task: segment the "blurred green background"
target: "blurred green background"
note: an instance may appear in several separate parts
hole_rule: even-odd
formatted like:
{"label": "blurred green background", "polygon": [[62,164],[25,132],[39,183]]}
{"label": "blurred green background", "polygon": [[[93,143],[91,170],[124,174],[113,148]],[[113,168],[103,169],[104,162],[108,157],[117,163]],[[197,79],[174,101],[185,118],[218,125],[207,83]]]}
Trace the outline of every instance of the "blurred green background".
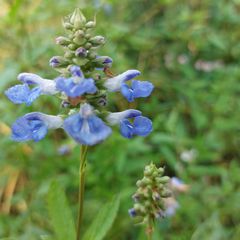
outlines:
{"label": "blurred green background", "polygon": [[[55,37],[64,34],[60,19],[73,11],[75,7],[80,7],[90,20],[97,11],[97,33],[106,37],[107,42],[100,52],[113,58],[114,62],[112,69],[113,73],[120,73],[128,69],[135,68],[142,72],[140,79],[153,81],[155,88],[153,95],[146,100],[141,99],[130,105],[118,94],[113,95],[109,103],[112,110],[121,110],[131,107],[137,107],[153,120],[154,132],[146,138],[137,137],[131,140],[123,139],[116,129],[113,135],[103,143],[91,148],[88,158],[88,165],[84,222],[86,228],[94,218],[100,207],[115,194],[120,192],[122,197],[121,208],[113,227],[106,239],[117,240],[140,240],[145,239],[143,228],[133,226],[127,211],[132,205],[131,195],[135,190],[135,182],[141,178],[144,166],[152,161],[159,166],[165,166],[167,175],[178,177],[191,186],[189,191],[176,197],[180,206],[175,215],[157,222],[155,240],[209,240],[240,239],[240,82],[240,0],[111,0],[107,1],[95,0],[78,1],[74,0],[0,0],[0,88],[1,92],[0,111],[0,147],[0,237],[15,237],[19,240],[34,240],[45,234],[51,234],[52,229],[47,212],[46,201],[46,194],[53,179],[57,180],[63,187],[71,204],[74,216],[77,209],[78,174],[80,149],[61,130],[49,133],[45,139],[38,143],[14,143],[9,138],[9,127],[17,117],[31,111],[40,111],[50,114],[56,114],[60,111],[59,100],[44,95],[30,107],[12,104],[3,94],[6,88],[16,83],[16,75],[21,72],[33,72],[48,78],[54,78],[58,75],[47,63],[52,56],[63,54],[62,49],[54,44]],[[61,155],[62,146],[70,148],[70,154]]]}

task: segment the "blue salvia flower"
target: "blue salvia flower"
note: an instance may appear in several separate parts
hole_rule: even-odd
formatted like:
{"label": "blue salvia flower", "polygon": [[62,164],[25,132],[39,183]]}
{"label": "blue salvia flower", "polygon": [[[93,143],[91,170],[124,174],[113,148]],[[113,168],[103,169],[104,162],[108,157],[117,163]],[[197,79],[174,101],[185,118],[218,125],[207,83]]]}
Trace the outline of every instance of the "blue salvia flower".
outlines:
{"label": "blue salvia flower", "polygon": [[[152,124],[151,120],[146,117],[141,116],[141,112],[137,110],[130,109],[125,111],[116,113],[111,113],[107,116],[107,120],[111,125],[118,124],[119,124],[120,128],[120,132],[123,137],[127,138],[131,138],[135,135],[143,136],[147,136],[152,130]],[[133,122],[130,122],[129,119],[133,119]]]}
{"label": "blue salvia flower", "polygon": [[12,139],[19,142],[26,141],[30,140],[39,141],[44,138],[48,131],[48,129],[56,129],[61,127],[63,123],[63,119],[62,118],[58,116],[48,115],[38,112],[33,112],[25,115],[17,119],[13,125],[12,126]]}
{"label": "blue salvia flower", "polygon": [[123,73],[112,78],[107,79],[104,84],[105,87],[111,92],[115,92],[120,90],[123,83],[130,80],[139,75],[140,75],[140,72],[137,70],[128,70]]}
{"label": "blue salvia flower", "polygon": [[130,102],[133,102],[135,98],[146,97],[148,97],[151,93],[152,92],[154,87],[153,84],[147,81],[144,81],[132,80],[132,85],[131,87],[125,83],[124,82],[121,86],[121,92],[124,97]]}
{"label": "blue salvia flower", "polygon": [[[104,85],[109,91],[113,91],[113,92],[117,91],[121,91],[122,95],[130,102],[133,102],[135,98],[146,97],[150,96],[154,88],[153,84],[147,81],[143,81],[133,80],[132,79],[141,74],[138,70],[129,70],[119,75],[114,77],[107,80]],[[132,80],[131,82],[131,86],[125,83],[130,80]]]}
{"label": "blue salvia flower", "polygon": [[94,94],[97,90],[94,80],[91,78],[85,79],[80,67],[76,66],[71,66],[70,71],[72,75],[72,77],[68,78],[60,77],[56,79],[56,86],[58,90],[63,92],[69,97],[75,98],[87,93],[88,94]]}
{"label": "blue salvia flower", "polygon": [[[5,91],[6,96],[14,103],[16,104],[20,104],[24,103],[27,105],[31,105],[33,101],[43,94],[49,95],[53,95],[57,93],[56,85],[54,81],[52,80],[44,79],[39,76],[35,74],[29,73],[22,73],[18,75],[18,80],[22,82],[24,84],[19,84],[12,87]],[[33,85],[37,85],[38,86],[32,88],[28,87]]]}
{"label": "blue salvia flower", "polygon": [[81,105],[80,111],[77,113],[73,114],[64,120],[64,130],[76,141],[81,144],[86,145],[94,145],[102,141],[108,137],[112,132],[111,128],[104,123],[100,118],[95,115],[93,108],[89,104],[85,103],[86,104]]}
{"label": "blue salvia flower", "polygon": [[87,21],[79,9],[76,9],[72,15],[65,18],[63,24],[66,29],[70,31],[70,35],[66,37],[58,37],[56,43],[64,47],[65,52],[64,56],[55,56],[50,59],[49,64],[61,74],[54,80],[45,79],[35,74],[29,73],[21,73],[17,78],[23,83],[14,86],[5,91],[7,97],[16,104],[22,104],[31,105],[33,101],[43,94],[50,95],[54,95],[61,99],[61,105],[64,109],[65,115],[57,116],[48,115],[38,112],[29,113],[16,120],[12,127],[12,139],[16,141],[26,141],[31,140],[38,141],[44,138],[49,129],[63,128],[76,142],[85,145],[94,145],[101,142],[107,138],[112,132],[110,125],[118,125],[122,136],[126,138],[131,138],[136,135],[141,136],[147,136],[152,130],[152,123],[150,119],[143,117],[141,112],[137,110],[131,109],[125,111],[113,113],[106,109],[108,92],[121,92],[124,97],[130,102],[139,97],[148,97],[153,90],[153,86],[150,82],[134,80],[141,73],[137,70],[128,70],[118,75],[114,76],[109,69],[112,65],[113,60],[107,56],[99,56],[95,50],[105,43],[105,38],[101,36],[93,36],[88,30],[95,27],[96,21]]}

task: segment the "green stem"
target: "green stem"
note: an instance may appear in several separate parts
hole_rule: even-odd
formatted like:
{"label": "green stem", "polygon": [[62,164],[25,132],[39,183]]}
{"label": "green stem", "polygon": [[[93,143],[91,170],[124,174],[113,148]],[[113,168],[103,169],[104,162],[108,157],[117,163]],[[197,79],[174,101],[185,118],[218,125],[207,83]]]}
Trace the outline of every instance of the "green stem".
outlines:
{"label": "green stem", "polygon": [[83,209],[84,196],[85,180],[86,159],[88,148],[88,147],[84,145],[82,145],[81,150],[80,161],[79,178],[79,189],[78,202],[79,206],[77,224],[77,236],[76,240],[80,240],[80,232],[82,223]]}
{"label": "green stem", "polygon": [[152,240],[153,229],[153,225],[151,219],[152,218],[149,218],[147,227],[146,232],[147,236],[147,240]]}

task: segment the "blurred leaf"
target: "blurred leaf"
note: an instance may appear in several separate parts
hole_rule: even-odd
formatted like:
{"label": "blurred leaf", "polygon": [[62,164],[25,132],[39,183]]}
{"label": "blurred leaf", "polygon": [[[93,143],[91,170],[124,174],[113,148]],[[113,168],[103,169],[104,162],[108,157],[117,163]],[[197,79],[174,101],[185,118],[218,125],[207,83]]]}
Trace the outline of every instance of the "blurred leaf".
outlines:
{"label": "blurred leaf", "polygon": [[91,225],[87,230],[83,238],[83,240],[102,240],[110,229],[115,219],[116,218],[120,203],[120,199],[119,197],[115,197],[115,198],[102,207],[99,212],[95,219]]}
{"label": "blurred leaf", "polygon": [[47,198],[49,216],[50,216],[53,227],[58,240],[64,240],[68,239],[71,240],[75,240],[76,236],[75,228],[73,219],[71,211],[68,205],[66,197],[63,191],[57,182],[53,182],[49,190]]}

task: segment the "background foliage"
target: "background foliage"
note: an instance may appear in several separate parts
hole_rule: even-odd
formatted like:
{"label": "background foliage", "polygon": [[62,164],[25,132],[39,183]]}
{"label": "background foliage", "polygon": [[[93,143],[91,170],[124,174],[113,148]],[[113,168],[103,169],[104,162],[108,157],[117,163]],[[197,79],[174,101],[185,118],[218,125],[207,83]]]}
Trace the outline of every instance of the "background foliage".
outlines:
{"label": "background foliage", "polygon": [[[101,54],[111,56],[114,60],[112,71],[116,73],[132,68],[136,68],[142,71],[141,79],[151,80],[156,86],[154,93],[147,101],[139,100],[132,105],[143,110],[146,116],[151,117],[154,123],[154,131],[147,139],[135,138],[131,141],[124,139],[116,132],[106,142],[92,148],[88,158],[87,189],[84,222],[86,227],[93,221],[100,207],[115,194],[120,192],[122,200],[118,216],[106,240],[144,239],[144,233],[140,227],[134,227],[126,211],[132,206],[131,194],[135,191],[135,181],[141,178],[143,167],[151,161],[166,168],[167,175],[179,177],[191,186],[189,192],[178,196],[180,206],[175,216],[162,220],[157,223],[155,240],[167,239],[218,240],[231,239],[235,240],[240,239],[240,168],[239,133],[240,111],[240,70],[239,66],[240,52],[240,0],[150,0],[111,0],[107,1],[93,0],[80,1],[74,0],[35,0],[0,0],[0,89],[1,93],[0,110],[0,144],[1,148],[0,161],[0,237],[16,237],[20,240],[36,240],[41,235],[52,233],[46,206],[46,194],[53,179],[59,182],[65,190],[75,217],[78,185],[79,148],[60,131],[48,134],[47,138],[37,144],[31,143],[14,144],[9,138],[9,127],[16,118],[30,111],[41,111],[56,115],[61,107],[51,97],[45,96],[28,108],[14,105],[5,98],[3,92],[7,87],[17,82],[16,77],[19,72],[33,72],[49,78],[56,77],[56,73],[48,65],[48,60],[62,50],[54,44],[55,37],[62,34],[61,17],[70,13],[76,7],[81,7],[90,19],[97,10],[98,33],[109,39]],[[122,110],[129,107],[127,102],[120,96],[110,98],[110,105],[113,110]],[[61,155],[59,148],[68,145],[70,154]]]}

